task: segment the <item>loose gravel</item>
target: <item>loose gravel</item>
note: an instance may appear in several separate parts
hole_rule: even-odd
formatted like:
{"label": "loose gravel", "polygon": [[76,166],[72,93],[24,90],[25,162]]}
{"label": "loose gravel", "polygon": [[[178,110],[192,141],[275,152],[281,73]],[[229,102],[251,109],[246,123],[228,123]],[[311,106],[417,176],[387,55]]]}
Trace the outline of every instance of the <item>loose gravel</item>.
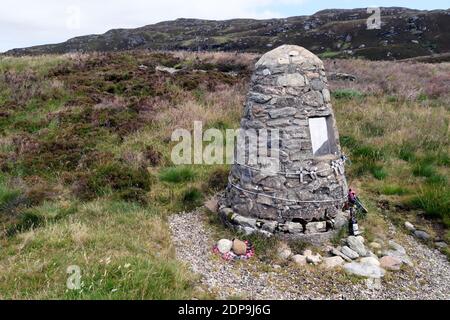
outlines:
{"label": "loose gravel", "polygon": [[248,261],[230,262],[225,261],[212,253],[212,246],[220,239],[214,239],[211,229],[208,225],[206,215],[201,209],[193,212],[172,215],[169,219],[169,223],[176,252],[177,258],[188,265],[192,271],[200,276],[201,287],[210,294],[219,299],[239,298],[246,299],[302,300],[307,299],[388,299],[400,300],[409,299],[450,299],[450,265],[445,256],[436,250],[429,248],[412,237],[394,232],[395,228],[391,227],[390,233],[396,236],[395,240],[404,246],[415,265],[398,272],[391,272],[379,282],[350,277],[341,270],[325,270],[319,267],[308,266],[300,267],[296,266],[292,263],[286,266],[279,267],[262,262],[255,257]]}

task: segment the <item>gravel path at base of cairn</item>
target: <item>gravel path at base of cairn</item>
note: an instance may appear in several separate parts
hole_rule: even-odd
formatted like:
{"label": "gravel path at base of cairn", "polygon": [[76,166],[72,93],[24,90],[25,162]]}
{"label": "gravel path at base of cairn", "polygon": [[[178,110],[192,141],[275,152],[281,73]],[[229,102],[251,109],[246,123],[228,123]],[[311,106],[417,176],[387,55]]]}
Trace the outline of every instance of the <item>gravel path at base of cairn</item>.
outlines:
{"label": "gravel path at base of cairn", "polygon": [[[176,250],[177,259],[187,264],[193,272],[201,276],[202,287],[220,299],[226,299],[232,297],[238,297],[246,299],[273,299],[277,300],[306,299],[436,299],[450,299],[450,266],[445,256],[438,252],[418,242],[410,236],[398,235],[397,239],[405,248],[415,264],[414,268],[408,268],[404,271],[390,273],[381,283],[371,283],[367,281],[359,281],[355,283],[346,278],[340,270],[324,270],[319,267],[297,267],[292,264],[276,270],[269,265],[262,269],[263,263],[258,261],[258,252],[252,260],[236,263],[231,263],[214,256],[211,249],[218,239],[214,239],[206,223],[206,216],[201,210],[192,212],[172,215],[168,220],[172,235],[172,240]],[[267,272],[262,270],[274,270]],[[391,233],[396,232],[391,229]]]}

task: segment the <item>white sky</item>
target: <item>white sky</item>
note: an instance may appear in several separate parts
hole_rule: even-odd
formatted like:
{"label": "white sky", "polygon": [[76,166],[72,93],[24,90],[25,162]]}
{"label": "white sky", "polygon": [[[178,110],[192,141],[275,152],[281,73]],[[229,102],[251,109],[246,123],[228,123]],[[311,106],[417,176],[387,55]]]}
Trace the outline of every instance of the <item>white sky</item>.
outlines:
{"label": "white sky", "polygon": [[103,33],[114,28],[134,28],[162,21],[171,20],[182,17],[187,18],[228,19],[241,17],[256,18],[274,18],[284,16],[276,10],[277,6],[300,5],[307,0],[228,0],[224,1],[208,0],[114,0],[0,0],[0,52],[13,48],[34,45],[61,42],[75,36],[97,33]]}

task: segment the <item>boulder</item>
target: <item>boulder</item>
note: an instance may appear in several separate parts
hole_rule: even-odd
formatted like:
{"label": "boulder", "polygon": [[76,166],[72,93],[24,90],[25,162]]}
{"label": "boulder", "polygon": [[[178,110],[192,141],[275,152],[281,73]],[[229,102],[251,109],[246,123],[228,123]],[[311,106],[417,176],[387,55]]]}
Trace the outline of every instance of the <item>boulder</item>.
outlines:
{"label": "boulder", "polygon": [[311,264],[317,265],[321,263],[323,259],[322,258],[320,254],[315,254],[317,255],[312,255],[306,256],[306,261]]}
{"label": "boulder", "polygon": [[352,81],[356,81],[356,76],[350,74],[344,73],[339,73],[333,72],[329,74],[329,79],[331,80],[335,80]]}
{"label": "boulder", "polygon": [[344,260],[348,262],[350,262],[353,260],[347,256],[340,251],[336,248],[331,248],[333,247],[329,248],[329,253],[335,256],[339,256],[340,257]]}
{"label": "boulder", "polygon": [[295,256],[291,256],[293,257],[291,258],[294,263],[298,265],[303,266],[307,264],[306,257],[302,255],[293,255]]}
{"label": "boulder", "polygon": [[180,70],[173,68],[162,66],[156,66],[155,70],[161,72],[172,74],[174,74],[180,71]]}
{"label": "boulder", "polygon": [[399,271],[403,263],[402,260],[396,257],[392,256],[385,256],[380,259],[380,266],[384,269],[392,271]]}
{"label": "boulder", "polygon": [[370,278],[374,278],[378,279],[384,276],[385,274],[385,270],[378,266],[367,264],[355,262],[351,262],[344,265],[343,267],[346,272],[353,275]]}
{"label": "boulder", "polygon": [[447,248],[448,246],[446,242],[442,241],[437,241],[436,243],[435,241],[435,246],[441,249]]}
{"label": "boulder", "polygon": [[217,247],[220,253],[224,254],[230,252],[233,246],[233,242],[230,240],[226,239],[222,239],[217,242]]}
{"label": "boulder", "polygon": [[413,232],[416,230],[414,226],[414,225],[407,221],[404,224],[405,227],[408,231]]}
{"label": "boulder", "polygon": [[388,245],[389,243],[389,247],[402,254],[406,254],[406,251],[403,246],[399,245],[399,244],[392,240],[389,240]]}
{"label": "boulder", "polygon": [[236,238],[233,242],[233,244],[232,248],[233,252],[237,255],[245,255],[247,252],[247,247],[246,243],[237,239]]}
{"label": "boulder", "polygon": [[359,256],[364,257],[369,255],[368,250],[366,250],[366,249],[363,242],[358,238],[354,236],[349,236],[347,239],[347,243],[349,247],[349,248],[358,253]]}
{"label": "boulder", "polygon": [[370,256],[372,257],[365,257],[360,259],[360,263],[367,264],[371,265],[380,266],[380,263],[378,259],[374,257]]}
{"label": "boulder", "polygon": [[349,258],[353,260],[359,258],[359,254],[355,251],[351,249],[347,246],[343,246],[341,250],[342,253]]}
{"label": "boulder", "polygon": [[382,253],[383,257],[386,256],[396,257],[397,258],[401,260],[402,262],[403,263],[413,268],[414,264],[408,255],[405,254],[398,251],[392,250],[387,250]]}
{"label": "boulder", "polygon": [[278,249],[278,257],[282,260],[287,260],[292,256],[292,252],[290,248],[284,245]]}
{"label": "boulder", "polygon": [[430,239],[432,237],[426,232],[421,230],[417,230],[413,233],[418,239],[426,241]]}
{"label": "boulder", "polygon": [[344,264],[344,260],[342,257],[338,256],[333,256],[335,257],[328,257],[323,259],[323,266],[328,269],[332,269],[333,268],[342,266]]}

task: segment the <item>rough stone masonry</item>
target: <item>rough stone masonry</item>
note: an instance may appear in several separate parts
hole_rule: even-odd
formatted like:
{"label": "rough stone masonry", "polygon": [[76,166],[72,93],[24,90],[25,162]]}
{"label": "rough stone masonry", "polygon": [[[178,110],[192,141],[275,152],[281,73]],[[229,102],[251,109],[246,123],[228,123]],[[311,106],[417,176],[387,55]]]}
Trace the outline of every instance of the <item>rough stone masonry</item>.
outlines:
{"label": "rough stone masonry", "polygon": [[277,151],[279,155],[279,167],[276,174],[268,174],[262,169],[261,164],[235,163],[232,167],[226,192],[220,202],[220,216],[225,223],[247,233],[260,232],[269,236],[275,234],[307,240],[319,243],[333,235],[336,230],[346,224],[346,218],[342,210],[347,192],[347,186],[344,169],[345,158],[342,154],[323,63],[317,56],[302,47],[290,45],[284,45],[264,54],[256,64],[245,106],[244,115],[241,121],[241,129],[279,129],[279,145],[267,144],[268,154]]}

